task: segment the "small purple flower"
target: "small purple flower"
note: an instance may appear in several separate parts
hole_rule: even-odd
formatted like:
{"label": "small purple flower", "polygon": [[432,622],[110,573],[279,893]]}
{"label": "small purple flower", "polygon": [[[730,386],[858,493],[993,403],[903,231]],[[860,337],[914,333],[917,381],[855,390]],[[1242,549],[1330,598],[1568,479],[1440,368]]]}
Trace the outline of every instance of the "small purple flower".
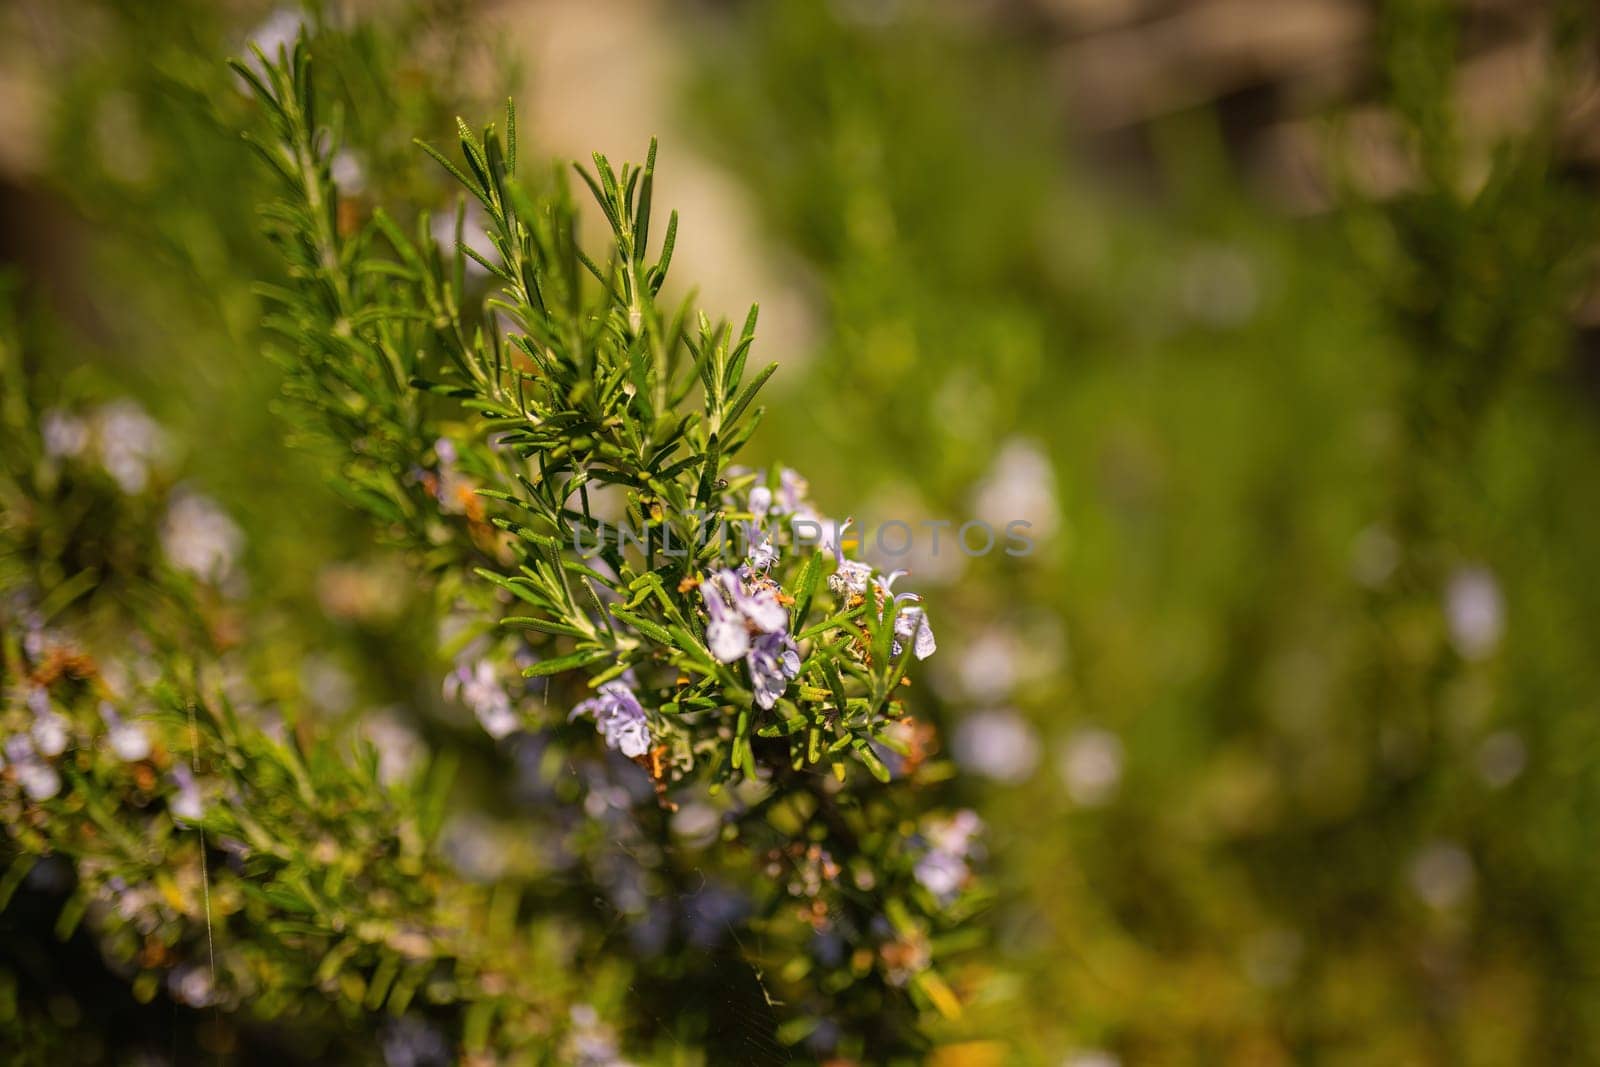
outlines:
{"label": "small purple flower", "polygon": [[108,727],[107,739],[111,748],[118,758],[129,763],[142,761],[151,754],[151,742],[143,727],[139,723],[123,721],[111,704],[103,701],[99,709]]}
{"label": "small purple flower", "polygon": [[978,846],[978,840],[984,829],[983,821],[972,809],[961,809],[946,817],[932,817],[925,826],[924,834],[935,848],[963,857],[971,855]]}
{"label": "small purple flower", "polygon": [[710,620],[706,633],[708,647],[719,662],[730,663],[744,657],[755,692],[756,703],[763,709],[771,709],[800,669],[798,647],[788,632],[788,610],[778,601],[775,587],[765,583],[750,588],[732,571],[723,570],[715,573],[700,586]]}
{"label": "small purple flower", "polygon": [[168,988],[175,999],[192,1008],[206,1007],[216,1001],[216,992],[209,969],[196,965],[183,965],[168,973]]}
{"label": "small purple flower", "polygon": [[602,685],[597,696],[581,702],[572,710],[569,720],[584,714],[592,716],[608,747],[618,751],[630,758],[643,757],[650,749],[651,737],[643,708],[635,695],[625,682],[611,681]]}
{"label": "small purple flower", "polygon": [[116,400],[100,408],[95,417],[96,433],[101,464],[117,483],[124,493],[131,495],[143,492],[148,484],[151,467],[159,463],[169,450],[167,435],[137,404],[127,400]]}
{"label": "small purple flower", "polygon": [[755,485],[749,490],[748,509],[758,520],[769,515],[811,517],[811,510],[807,498],[808,482],[792,468],[781,468],[779,476],[779,486],[776,494],[766,485],[767,471],[757,471]]}
{"label": "small purple flower", "polygon": [[90,428],[84,419],[59,409],[52,409],[45,412],[41,420],[41,434],[47,455],[58,458],[76,457],[83,452],[89,442]]}
{"label": "small purple flower", "polygon": [[780,472],[780,485],[778,495],[778,514],[791,515],[801,514],[809,511],[807,496],[809,488],[808,482],[797,472],[790,468],[783,468]]}
{"label": "small purple flower", "polygon": [[771,709],[783,694],[789,682],[800,673],[801,663],[796,643],[786,632],[762,634],[754,642],[746,658],[751,680],[755,690],[755,703],[763,709]]}
{"label": "small purple flower", "polygon": [[31,741],[26,735],[16,734],[5,741],[5,757],[15,770],[19,784],[33,801],[46,801],[58,794],[62,785],[60,777],[54,767],[40,758]]}
{"label": "small purple flower", "polygon": [[[906,641],[911,641],[914,653],[919,660],[925,660],[937,650],[936,641],[924,610],[919,606],[908,606],[900,609],[895,619],[892,655],[900,656]],[[909,600],[913,605],[920,603],[921,597],[913,593],[893,594],[892,589],[894,582],[909,572],[898,570],[872,579],[873,584],[887,601],[891,596],[898,605]]]}
{"label": "small purple flower", "polygon": [[474,664],[459,662],[457,667],[444,681],[443,692],[447,698],[458,699],[473,712],[487,733],[497,740],[515,731],[519,725],[511,700],[488,659],[480,659]]}
{"label": "small purple flower", "polygon": [[[894,594],[892,588],[895,581],[908,572],[895,571],[885,575],[874,575],[872,568],[868,563],[847,559],[836,542],[830,547],[837,561],[836,571],[829,578],[830,588],[841,597],[864,596],[869,588],[874,589],[884,603],[892,599],[897,605],[910,601],[914,605],[921,601],[920,595],[913,593]],[[893,656],[900,656],[906,642],[910,642],[914,653],[919,660],[927,659],[937,650],[936,640],[924,610],[919,605],[900,608],[894,622]]]}
{"label": "small purple flower", "polygon": [[919,859],[914,868],[914,877],[939,900],[948,901],[956,895],[969,874],[969,869],[964,860],[956,855],[933,849]]}
{"label": "small purple flower", "polygon": [[924,824],[923,835],[929,848],[917,861],[913,870],[914,878],[943,904],[952,901],[971,877],[969,862],[979,851],[978,838],[984,826],[974,811],[964,809],[946,817],[932,817]]}
{"label": "small purple flower", "polygon": [[872,567],[864,561],[852,560],[845,557],[842,546],[843,536],[854,520],[847,519],[825,538],[822,547],[833,555],[836,561],[836,570],[828,579],[829,588],[839,597],[865,595],[873,581]]}
{"label": "small purple flower", "polygon": [[869,586],[872,575],[871,567],[865,562],[841,558],[835,572],[828,578],[829,586],[835,594],[846,597],[865,594]]}
{"label": "small purple flower", "polygon": [[30,732],[37,753],[47,758],[53,758],[62,754],[70,744],[70,725],[64,717],[55,712],[51,706],[47,690],[41,686],[34,686],[28,694],[27,703],[34,716]]}
{"label": "small purple flower", "polygon": [[[712,621],[706,637],[714,653],[721,662],[732,662],[748,652],[750,634],[760,635],[787,632],[788,611],[778,600],[776,588],[767,582],[748,587],[734,571],[723,570],[715,572],[701,584],[701,593]],[[735,631],[744,631],[744,641]]]}
{"label": "small purple flower", "polygon": [[772,509],[773,497],[772,491],[764,485],[758,484],[749,490],[748,509],[758,520],[765,518]]}
{"label": "small purple flower", "polygon": [[37,718],[30,731],[38,752],[44,757],[51,758],[61,755],[70,744],[70,733],[67,720],[53,711]]}
{"label": "small purple flower", "polygon": [[750,633],[742,614],[730,606],[723,592],[724,585],[717,576],[702,582],[700,589],[709,617],[706,633],[707,644],[714,657],[720,662],[729,663],[741,658],[750,650]]}
{"label": "small purple flower", "polygon": [[741,569],[741,576],[748,578],[768,572],[779,558],[779,551],[774,545],[770,537],[765,537],[760,543],[752,546],[748,553],[746,563]]}
{"label": "small purple flower", "polygon": [[893,652],[896,657],[901,654],[903,642],[910,641],[917,660],[925,660],[937,650],[937,644],[931,627],[922,608],[918,606],[909,606],[900,609],[895,618]]}

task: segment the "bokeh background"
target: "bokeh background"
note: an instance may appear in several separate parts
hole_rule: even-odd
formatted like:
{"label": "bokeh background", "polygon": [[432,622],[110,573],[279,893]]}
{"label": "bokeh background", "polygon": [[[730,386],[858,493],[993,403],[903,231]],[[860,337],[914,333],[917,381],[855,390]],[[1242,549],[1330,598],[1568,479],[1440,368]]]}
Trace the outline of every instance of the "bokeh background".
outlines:
{"label": "bokeh background", "polygon": [[[942,646],[918,694],[990,830],[990,868],[1002,894],[989,928],[996,973],[945,1062],[1069,1064],[1580,1064],[1600,1059],[1600,306],[1594,266],[1600,235],[1600,40],[1590,4],[1552,0],[848,0],[670,3],[644,0],[375,1],[314,7],[353,41],[341,62],[359,154],[345,176],[380,200],[439,209],[448,194],[410,139],[448,140],[456,112],[482,122],[508,91],[520,100],[527,158],[641,157],[652,133],[663,139],[657,196],[683,213],[677,275],[730,317],[761,301],[760,355],[782,361],[754,458],[801,469],[824,510],[873,520],[1032,522],[1034,554],[913,558]],[[194,484],[234,515],[254,574],[250,609],[285,623],[270,646],[283,687],[322,694],[330,715],[391,716],[504,774],[476,731],[423,700],[416,662],[440,661],[428,612],[303,455],[285,447],[252,284],[274,269],[253,215],[265,184],[236,135],[247,109],[222,60],[289,24],[269,4],[15,0],[0,11],[0,254],[22,281],[32,330],[69,393],[128,392],[170,429]],[[59,965],[11,960],[4,988]]]}

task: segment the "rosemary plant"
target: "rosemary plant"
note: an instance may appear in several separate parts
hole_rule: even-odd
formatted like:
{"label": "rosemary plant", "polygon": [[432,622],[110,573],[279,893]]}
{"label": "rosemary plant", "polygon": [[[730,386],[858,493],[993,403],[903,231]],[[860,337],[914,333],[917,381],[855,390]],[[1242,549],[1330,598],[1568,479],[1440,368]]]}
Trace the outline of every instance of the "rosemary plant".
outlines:
{"label": "rosemary plant", "polygon": [[[713,812],[718,828],[703,850],[664,848],[648,877],[669,892],[714,868],[751,906],[733,930],[784,1040],[815,1039],[817,1050],[878,1057],[923,1046],[927,1020],[960,1015],[961,999],[945,975],[963,938],[948,939],[985,899],[970,865],[979,850],[974,816],[930,809],[924,787],[947,775],[903,701],[909,666],[937,648],[919,599],[850,555],[849,523],[824,520],[793,470],[751,471],[734,464],[762,415],[755,398],[777,365],[749,373],[756,309],[737,332],[684,304],[661,302],[678,226],[672,214],[654,247],[654,144],[644,165],[577,170],[610,232],[598,255],[582,247],[579,208],[561,179],[536,189],[518,181],[516,113],[508,104],[504,132],[459,126],[461,164],[427,147],[471,197],[454,218],[453,248],[442,247],[426,217],[409,233],[379,209],[360,225],[344,227],[331,164],[338,142],[321,123],[309,51],[303,45],[234,65],[258,100],[271,135],[254,143],[285,191],[262,215],[288,266],[287,284],[267,287],[293,394],[308,421],[348,450],[343,475],[381,526],[424,555],[446,588],[468,600],[468,643],[446,685],[496,737],[532,730],[560,743],[570,764],[620,754],[654,795],[619,818],[663,841],[684,801]],[[600,849],[586,857],[600,883],[612,858]]]}

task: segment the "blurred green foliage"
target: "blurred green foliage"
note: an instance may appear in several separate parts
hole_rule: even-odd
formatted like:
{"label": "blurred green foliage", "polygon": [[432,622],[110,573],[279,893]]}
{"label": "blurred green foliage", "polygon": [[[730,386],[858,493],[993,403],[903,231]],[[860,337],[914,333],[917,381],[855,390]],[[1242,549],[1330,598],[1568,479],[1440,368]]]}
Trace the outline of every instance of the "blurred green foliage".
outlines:
{"label": "blurred green foliage", "polygon": [[[963,521],[1005,441],[1031,440],[1052,464],[1061,523],[1031,560],[976,561],[942,595],[965,626],[958,655],[1043,656],[1044,669],[1007,672],[1000,690],[957,676],[939,688],[953,730],[1000,701],[1026,716],[1039,760],[980,796],[1012,895],[1007,945],[1021,972],[1012,1000],[982,1025],[1034,1063],[1099,1049],[1125,1063],[1589,1062],[1597,1048],[1592,828],[1600,673],[1595,664],[1598,408],[1570,312],[1593,279],[1597,213],[1593,177],[1571,164],[1558,122],[1595,44],[1592,19],[1566,4],[1524,131],[1488,146],[1454,109],[1460,8],[1399,0],[1382,6],[1379,102],[1390,104],[1415,174],[1406,190],[1380,200],[1340,177],[1357,162],[1342,112],[1324,119],[1338,197],[1317,216],[1287,218],[1253,188],[1205,108],[1154,121],[1142,130],[1150,163],[1120,188],[1082,156],[1054,87],[1048,37],[1022,18],[871,5],[744,4],[721,16],[691,114],[707,148],[750,181],[767,225],[809,265],[821,337],[789,404],[775,404],[766,440],[807,455],[818,484],[917,500],[929,514]],[[1092,787],[1098,732],[1120,774],[1114,797]]]}

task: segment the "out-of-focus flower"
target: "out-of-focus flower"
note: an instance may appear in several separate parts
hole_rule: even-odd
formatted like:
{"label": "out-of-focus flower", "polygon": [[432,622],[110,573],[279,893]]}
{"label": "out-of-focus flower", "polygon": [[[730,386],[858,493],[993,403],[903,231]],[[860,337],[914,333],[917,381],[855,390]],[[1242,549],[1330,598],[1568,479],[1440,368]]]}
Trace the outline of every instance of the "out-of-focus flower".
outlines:
{"label": "out-of-focus flower", "polygon": [[34,747],[38,754],[46,758],[53,758],[62,754],[70,743],[70,723],[51,708],[47,691],[41,686],[34,686],[29,693],[28,704],[34,716],[30,732]]}
{"label": "out-of-focus flower", "polygon": [[209,968],[196,964],[187,964],[174,968],[168,975],[168,989],[176,1000],[192,1008],[206,1007],[216,1001],[216,990]]}
{"label": "out-of-focus flower", "polygon": [[69,745],[70,734],[67,721],[61,716],[52,712],[36,719],[30,731],[35,746],[39,754],[47,758],[53,758],[62,754]]}
{"label": "out-of-focus flower", "polygon": [[73,458],[82,454],[89,442],[90,430],[88,423],[82,417],[57,409],[52,409],[45,412],[41,418],[41,434],[46,454],[54,458]]}
{"label": "out-of-focus flower", "polygon": [[363,191],[366,185],[366,173],[359,157],[347,147],[335,153],[330,160],[330,175],[343,194],[350,195],[357,194]]}
{"label": "out-of-focus flower", "polygon": [[819,518],[808,500],[809,483],[794,469],[781,468],[779,475],[779,486],[776,493],[766,485],[768,473],[764,470],[756,472],[756,484],[750,489],[747,501],[747,508],[758,521],[773,516],[809,522],[820,522]]}
{"label": "out-of-focus flower", "polygon": [[[484,211],[474,202],[469,202],[466,207],[461,226],[461,244],[482,255],[493,250],[486,227]],[[431,219],[431,234],[434,242],[447,252],[456,249],[456,214],[454,210],[436,213]],[[469,275],[479,276],[487,273],[484,267],[471,256],[465,256],[465,270]]]}
{"label": "out-of-focus flower", "polygon": [[501,739],[519,728],[519,723],[510,698],[501,682],[495,667],[486,657],[473,663],[460,662],[452,673],[445,678],[443,692],[448,699],[458,699],[473,712],[487,733],[495,739]]}
{"label": "out-of-focus flower", "polygon": [[152,746],[149,736],[142,725],[136,722],[123,720],[109,702],[101,702],[99,710],[108,728],[107,738],[109,746],[117,757],[125,762],[136,762],[146,759],[150,754]]}
{"label": "out-of-focus flower", "polygon": [[1469,660],[1480,660],[1492,654],[1498,646],[1504,633],[1504,602],[1498,582],[1490,571],[1481,567],[1467,567],[1456,571],[1450,578],[1446,592],[1446,611],[1452,643],[1462,657]]}
{"label": "out-of-focus flower", "polygon": [[410,1016],[392,1020],[384,1026],[380,1040],[385,1067],[444,1067],[454,1061],[450,1043],[441,1031],[426,1022]]}
{"label": "out-of-focus flower", "polygon": [[94,416],[95,435],[101,464],[126,494],[140,493],[147,487],[151,468],[163,458],[168,449],[165,431],[136,404],[127,400],[116,400],[100,408]]}
{"label": "out-of-focus flower", "polygon": [[1075,732],[1067,739],[1059,754],[1058,772],[1072,802],[1085,807],[1101,806],[1113,799],[1120,785],[1124,759],[1122,742],[1116,734],[1101,728],[1087,728]]}
{"label": "out-of-focus flower", "polygon": [[[259,48],[269,61],[276,61],[280,50],[286,50],[292,47],[296,39],[306,24],[304,14],[296,8],[286,7],[275,10],[253,30],[250,37],[250,43]],[[259,66],[252,56],[250,63],[253,68]]]}
{"label": "out-of-focus flower", "polygon": [[378,778],[385,784],[393,784],[406,779],[421,763],[426,756],[427,748],[421,737],[394,715],[385,712],[368,717],[363,724],[363,732],[378,754]]}
{"label": "out-of-focus flower", "polygon": [[1019,639],[1007,630],[991,629],[981,633],[965,647],[957,667],[961,687],[969,697],[982,701],[995,701],[1010,696],[1019,676],[1018,661],[1022,654]]}
{"label": "out-of-focus flower", "polygon": [[479,814],[467,812],[450,817],[440,834],[443,854],[463,876],[480,883],[491,883],[504,876],[510,865],[510,851],[507,833],[499,824]]}
{"label": "out-of-focus flower", "polygon": [[985,827],[977,813],[970,809],[961,809],[946,817],[933,815],[925,821],[922,831],[935,848],[965,857],[971,854]]}
{"label": "out-of-focus flower", "polygon": [[969,715],[958,724],[951,739],[952,753],[958,764],[968,771],[1002,782],[1013,784],[1025,781],[1033,774],[1039,759],[1039,740],[1032,726],[1012,709],[992,709]]}
{"label": "out-of-focus flower", "polygon": [[839,1043],[842,1032],[840,1025],[835,1020],[823,1018],[819,1021],[805,1042],[807,1049],[820,1057],[833,1051]]}
{"label": "out-of-focus flower", "polygon": [[1467,851],[1455,842],[1439,840],[1431,842],[1418,852],[1411,864],[1409,876],[1412,889],[1423,902],[1435,910],[1448,910],[1464,902],[1471,890],[1475,879],[1474,865]]}
{"label": "out-of-focus flower", "polygon": [[673,834],[696,846],[705,847],[715,841],[722,826],[722,816],[719,810],[710,804],[691,801],[680,805],[677,811],[672,815],[671,826]]}
{"label": "out-of-focus flower", "polygon": [[931,816],[924,821],[921,833],[928,846],[927,850],[916,862],[913,871],[915,879],[942,903],[950,902],[971,878],[970,860],[979,854],[978,839],[983,829],[983,823],[976,813],[967,808],[948,816]]}
{"label": "out-of-focus flower", "polygon": [[955,896],[969,875],[969,870],[965,862],[958,857],[938,850],[929,852],[916,862],[913,874],[919,882],[939,899],[947,901]]}
{"label": "out-of-focus flower", "polygon": [[175,567],[205,582],[220,584],[232,574],[243,546],[243,532],[213,500],[200,494],[183,493],[176,498],[169,508],[162,527],[161,539],[164,552]]}
{"label": "out-of-focus flower", "polygon": [[611,681],[602,685],[597,695],[581,702],[573,708],[569,719],[584,715],[591,715],[607,746],[630,758],[636,758],[648,754],[651,737],[643,708],[632,690],[623,681]]}
{"label": "out-of-focus flower", "polygon": [[40,757],[29,736],[18,734],[8,738],[5,743],[5,758],[14,770],[19,784],[32,800],[41,802],[50,799],[59,793],[61,786],[61,778],[53,766]]}
{"label": "out-of-focus flower", "polygon": [[629,1067],[629,1063],[620,1056],[614,1031],[600,1020],[599,1015],[591,1005],[579,1004],[571,1007],[570,1016],[572,1026],[565,1050],[566,1061],[577,1067]]}
{"label": "out-of-focus flower", "polygon": [[1054,469],[1048,457],[1035,442],[1013,437],[1004,445],[987,474],[974,490],[973,507],[975,515],[993,528],[1003,530],[1010,522],[1023,521],[1030,523],[1029,534],[1035,538],[1047,537],[1055,531],[1059,522]]}

